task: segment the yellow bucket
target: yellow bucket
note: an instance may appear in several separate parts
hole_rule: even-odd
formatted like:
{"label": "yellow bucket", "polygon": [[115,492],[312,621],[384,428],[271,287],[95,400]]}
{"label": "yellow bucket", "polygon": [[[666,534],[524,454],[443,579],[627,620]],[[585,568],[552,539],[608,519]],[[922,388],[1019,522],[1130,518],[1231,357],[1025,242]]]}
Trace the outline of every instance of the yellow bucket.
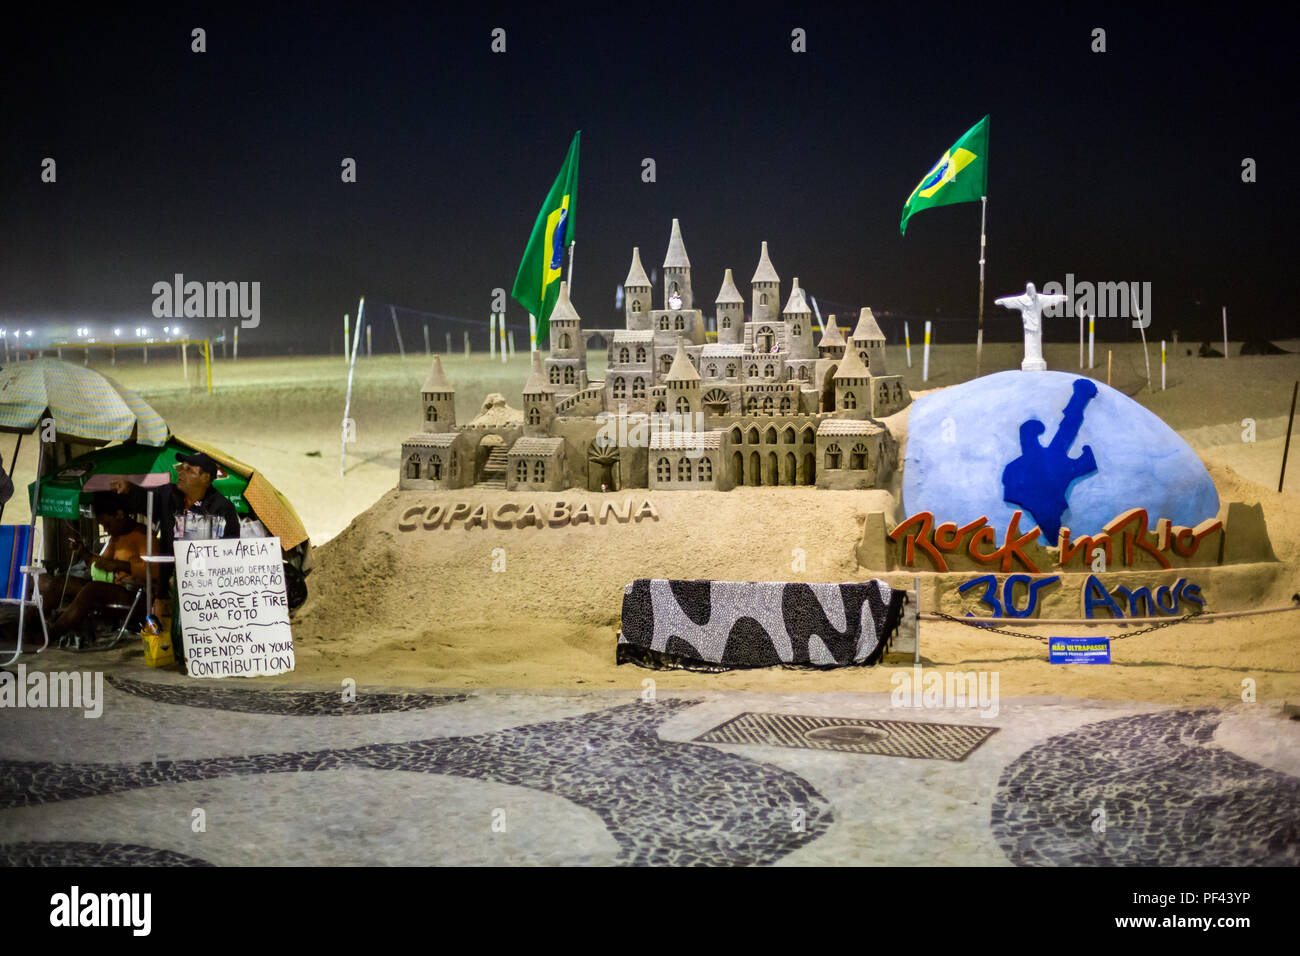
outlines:
{"label": "yellow bucket", "polygon": [[141,635],[144,647],[145,662],[149,667],[165,667],[174,663],[174,654],[169,630],[158,634],[145,633]]}

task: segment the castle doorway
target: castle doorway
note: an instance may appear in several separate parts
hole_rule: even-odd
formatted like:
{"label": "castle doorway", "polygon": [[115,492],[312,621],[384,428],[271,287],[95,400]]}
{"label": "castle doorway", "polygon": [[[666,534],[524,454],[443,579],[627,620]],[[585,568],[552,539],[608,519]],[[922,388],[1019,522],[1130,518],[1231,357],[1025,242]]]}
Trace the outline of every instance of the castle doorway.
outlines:
{"label": "castle doorway", "polygon": [[803,485],[815,485],[815,456],[811,452],[804,455]]}
{"label": "castle doorway", "polygon": [[743,453],[738,451],[733,454],[732,463],[732,482],[734,486],[744,486],[743,463]]}
{"label": "castle doorway", "polygon": [[755,451],[750,454],[750,464],[748,476],[746,484],[755,486],[759,486],[763,484],[761,474],[761,461],[759,452]]}
{"label": "castle doorway", "polygon": [[776,452],[769,452],[768,456],[766,473],[764,477],[764,484],[771,485],[779,485],[778,464],[778,457]]}
{"label": "castle doorway", "polygon": [[797,478],[797,469],[796,458],[793,452],[789,452],[786,456],[786,465],[785,472],[782,477],[782,484],[794,485],[798,483]]}
{"label": "castle doorway", "polygon": [[822,384],[822,389],[821,410],[824,412],[831,412],[835,411],[835,396],[834,377],[838,369],[838,365],[834,364],[828,370]]}
{"label": "castle doorway", "polygon": [[618,446],[607,440],[605,443],[592,442],[588,448],[587,491],[599,491],[614,492],[621,490],[621,454]]}

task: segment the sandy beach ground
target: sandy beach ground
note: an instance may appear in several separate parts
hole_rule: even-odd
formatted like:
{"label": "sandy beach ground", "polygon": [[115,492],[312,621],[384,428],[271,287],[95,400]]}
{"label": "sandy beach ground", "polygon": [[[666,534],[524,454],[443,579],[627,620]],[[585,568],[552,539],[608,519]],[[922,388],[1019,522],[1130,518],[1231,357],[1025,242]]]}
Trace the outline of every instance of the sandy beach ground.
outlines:
{"label": "sandy beach ground", "polygon": [[[637,687],[649,676],[665,688],[708,687],[763,690],[889,690],[891,667],[804,673],[779,670],[708,675],[648,671],[612,663],[621,589],[631,578],[658,575],[761,580],[789,579],[789,550],[815,539],[805,580],[851,580],[860,576],[850,559],[856,515],[866,510],[856,495],[793,489],[743,489],[715,496],[660,493],[655,499],[665,518],[654,527],[567,528],[563,534],[507,532],[512,574],[485,571],[492,535],[474,539],[455,529],[400,538],[393,517],[400,442],[420,427],[419,387],[429,367],[425,355],[375,357],[357,362],[351,413],[357,429],[340,476],[340,439],[348,371],[341,356],[216,361],[213,368],[214,394],[208,396],[192,355],[187,382],[174,350],[152,350],[149,363],[92,364],[145,395],[179,435],[204,440],[257,467],[294,502],[317,547],[311,597],[294,622],[298,671],[267,683],[335,685],[345,677],[384,686]],[[1254,679],[1260,699],[1300,696],[1300,612],[1218,622],[1183,624],[1117,645],[1112,668],[1048,666],[1042,645],[953,625],[924,625],[923,660],[942,669],[999,671],[1002,695],[1039,694],[1176,702],[1240,700],[1243,678]],[[1098,346],[1094,377],[1106,381],[1106,349],[1112,349],[1111,383],[1165,419],[1211,466],[1223,496],[1261,501],[1286,572],[1260,603],[1278,605],[1300,588],[1300,453],[1293,447],[1287,491],[1276,492],[1293,381],[1300,380],[1300,354],[1204,359],[1184,354],[1189,345],[1170,346],[1166,391],[1160,391],[1159,342],[1150,345],[1155,391],[1148,391],[1140,345]],[[443,357],[447,375],[457,388],[457,420],[470,421],[488,392],[499,392],[518,408],[528,360],[523,354],[506,364],[483,355]],[[889,370],[904,372],[914,393],[968,379],[973,373],[973,347],[934,346],[928,383],[921,380],[921,348],[914,346],[909,370],[901,345],[888,346]],[[1018,367],[1021,345],[997,343],[985,346],[985,372]],[[1078,344],[1046,344],[1048,367],[1077,371]],[[14,475],[21,486],[34,474],[34,443],[26,439]],[[26,521],[26,501],[15,495],[4,519]],[[603,353],[591,354],[592,377],[603,375]],[[1300,353],[1300,341],[1277,343]]]}

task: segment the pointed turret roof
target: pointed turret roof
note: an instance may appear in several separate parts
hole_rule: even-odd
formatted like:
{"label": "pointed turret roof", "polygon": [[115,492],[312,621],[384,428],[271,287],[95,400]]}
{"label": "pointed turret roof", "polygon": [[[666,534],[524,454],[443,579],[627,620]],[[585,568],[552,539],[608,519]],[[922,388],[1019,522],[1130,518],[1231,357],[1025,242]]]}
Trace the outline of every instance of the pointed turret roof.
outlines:
{"label": "pointed turret roof", "polygon": [[550,317],[550,321],[554,322],[558,319],[567,319],[580,323],[580,319],[570,300],[567,288],[567,282],[562,280],[560,286],[556,303]]}
{"label": "pointed turret roof", "polygon": [[857,326],[851,338],[857,340],[867,339],[872,340],[883,340],[885,337],[876,320],[870,308],[864,306],[861,310]]}
{"label": "pointed turret roof", "polygon": [[454,388],[446,377],[439,356],[435,355],[429,372],[422,387],[422,393],[432,393],[454,391]]}
{"label": "pointed turret roof", "polygon": [[533,352],[530,373],[523,390],[523,394],[534,394],[554,391],[554,387],[548,382],[543,371],[541,352]]}
{"label": "pointed turret roof", "polygon": [[725,271],[723,283],[714,304],[724,304],[739,303],[743,305],[745,300],[740,294],[734,282],[732,270],[728,268]]}
{"label": "pointed turret roof", "polygon": [[759,262],[753,277],[750,283],[765,282],[781,282],[773,266],[769,257],[767,241],[763,241],[761,247],[761,253]]}
{"label": "pointed turret roof", "polygon": [[632,260],[627,277],[624,283],[624,287],[651,287],[652,284],[643,267],[640,259],[638,246],[633,248]]}
{"label": "pointed turret roof", "polygon": [[810,313],[811,310],[806,301],[804,291],[800,288],[798,277],[793,278],[793,286],[787,303],[783,311],[785,313]]}
{"label": "pointed turret roof", "polygon": [[870,373],[851,343],[846,345],[842,361],[834,377],[836,380],[849,378],[856,379],[869,377]]}
{"label": "pointed turret roof", "polygon": [[678,218],[673,218],[669,245],[665,260],[663,264],[665,268],[690,268],[690,262],[686,252]]}
{"label": "pointed turret roof", "polygon": [[828,316],[822,337],[818,344],[819,349],[825,347],[835,345],[844,345],[844,340],[842,334],[838,326],[837,316],[833,314]]}
{"label": "pointed turret roof", "polygon": [[685,351],[681,338],[679,336],[675,358],[664,381],[700,381],[701,377],[691,362]]}

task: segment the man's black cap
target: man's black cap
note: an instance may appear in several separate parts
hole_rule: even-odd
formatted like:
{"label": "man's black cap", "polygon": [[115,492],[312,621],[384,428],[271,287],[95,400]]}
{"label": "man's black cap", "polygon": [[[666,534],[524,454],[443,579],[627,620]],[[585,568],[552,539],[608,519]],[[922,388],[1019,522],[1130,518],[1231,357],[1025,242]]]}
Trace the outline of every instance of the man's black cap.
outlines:
{"label": "man's black cap", "polygon": [[218,465],[216,461],[207,454],[199,452],[189,455],[178,455],[179,462],[196,466],[202,471],[207,472],[212,480],[216,479],[218,472]]}

